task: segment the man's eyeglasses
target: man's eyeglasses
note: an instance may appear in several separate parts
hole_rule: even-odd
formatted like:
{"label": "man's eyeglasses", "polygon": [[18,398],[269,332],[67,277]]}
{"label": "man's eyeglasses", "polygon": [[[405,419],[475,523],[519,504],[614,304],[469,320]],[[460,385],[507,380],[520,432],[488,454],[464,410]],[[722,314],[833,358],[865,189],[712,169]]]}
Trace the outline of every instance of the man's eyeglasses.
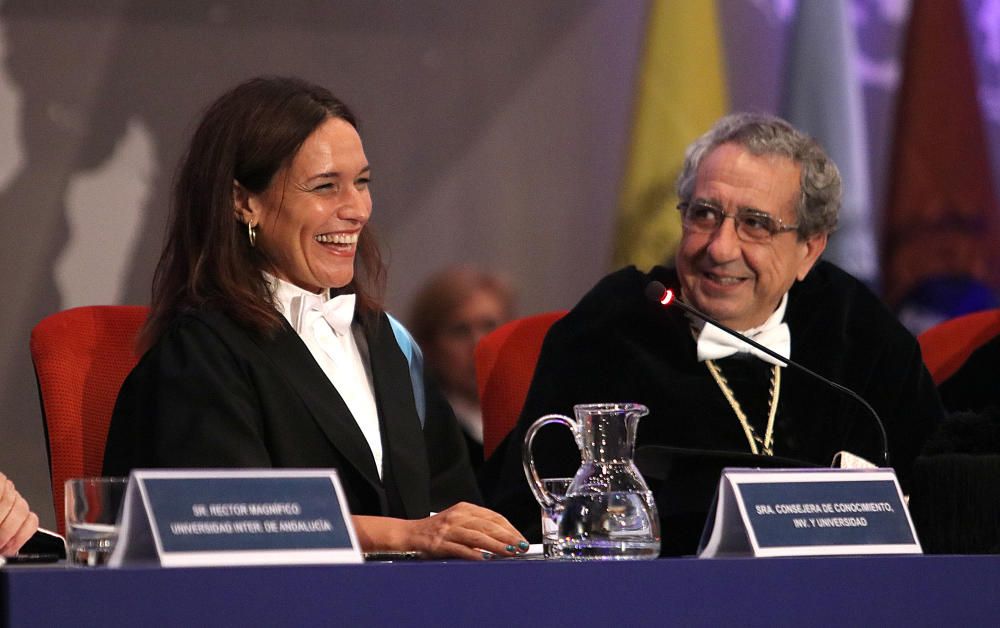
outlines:
{"label": "man's eyeglasses", "polygon": [[717,207],[706,203],[696,201],[694,202],[682,202],[676,207],[680,211],[684,228],[696,233],[714,233],[721,225],[726,217],[734,220],[737,235],[741,240],[749,242],[766,242],[779,233],[798,230],[799,225],[784,225],[780,219],[760,211],[749,209],[742,209],[735,213],[728,213]]}

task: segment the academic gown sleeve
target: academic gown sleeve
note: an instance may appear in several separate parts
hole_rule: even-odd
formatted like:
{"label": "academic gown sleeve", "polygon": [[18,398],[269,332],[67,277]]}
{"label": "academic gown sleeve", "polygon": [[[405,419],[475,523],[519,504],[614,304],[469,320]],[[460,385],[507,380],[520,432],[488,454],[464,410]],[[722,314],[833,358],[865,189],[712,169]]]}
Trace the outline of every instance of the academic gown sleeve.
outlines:
{"label": "academic gown sleeve", "polygon": [[[187,317],[177,322],[168,329],[166,338],[146,354],[124,383],[115,406],[105,452],[103,474],[112,476],[125,475],[134,467],[271,467],[272,461],[266,448],[256,391],[248,373],[213,329],[198,319]],[[140,434],[147,429],[151,434]]]}

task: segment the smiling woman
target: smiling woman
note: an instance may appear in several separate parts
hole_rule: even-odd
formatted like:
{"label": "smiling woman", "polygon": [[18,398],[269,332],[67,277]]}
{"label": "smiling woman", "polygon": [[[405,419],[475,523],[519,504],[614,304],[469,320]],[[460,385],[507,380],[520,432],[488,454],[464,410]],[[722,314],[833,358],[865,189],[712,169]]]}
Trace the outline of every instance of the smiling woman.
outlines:
{"label": "smiling woman", "polygon": [[478,558],[524,552],[528,544],[504,518],[475,504],[479,496],[455,418],[437,390],[427,386],[402,349],[410,335],[382,311],[378,302],[385,274],[374,238],[366,228],[372,211],[368,163],[353,113],[327,90],[296,79],[264,78],[246,82],[219,98],[205,113],[182,163],[174,192],[170,232],[155,275],[150,316],[139,341],[145,354],[124,383],[113,414],[104,461],[105,475],[124,475],[137,467],[312,467],[337,469],[365,551],[418,551],[427,555]]}
{"label": "smiling woman", "polygon": [[319,292],[325,287],[343,287],[353,279],[355,254],[359,237],[371,214],[372,202],[368,187],[370,170],[357,130],[346,120],[329,117],[306,139],[288,166],[282,169],[263,192],[253,192],[234,181],[234,205],[241,220],[253,229],[259,224],[254,243],[269,261],[276,276],[312,292]]}

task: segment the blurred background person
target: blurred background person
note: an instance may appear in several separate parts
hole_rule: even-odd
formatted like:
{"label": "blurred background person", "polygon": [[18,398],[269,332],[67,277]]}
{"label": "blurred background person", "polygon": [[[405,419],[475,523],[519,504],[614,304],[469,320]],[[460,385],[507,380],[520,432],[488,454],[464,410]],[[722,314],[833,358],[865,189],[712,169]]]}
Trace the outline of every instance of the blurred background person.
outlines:
{"label": "blurred background person", "polygon": [[220,97],[204,113],[177,174],[167,240],[154,279],[150,316],[139,338],[142,358],[123,384],[112,417],[104,460],[104,475],[127,475],[133,468],[336,468],[362,548],[367,551],[419,551],[427,555],[481,559],[528,550],[528,544],[503,517],[469,502],[481,501],[455,419],[445,403],[418,403],[418,387],[431,400],[440,395],[414,376],[406,350],[408,333],[382,311],[381,298],[385,269],[368,223],[372,213],[371,171],[354,114],[325,88],[294,78],[259,78],[245,82]]}
{"label": "blurred background person", "polygon": [[495,328],[513,318],[515,307],[515,293],[507,277],[471,266],[454,266],[436,273],[421,287],[413,301],[408,322],[412,333],[423,351],[426,372],[439,386],[450,404],[463,430],[473,466],[477,471],[483,460],[483,435],[482,416],[476,378],[474,351],[479,340]]}

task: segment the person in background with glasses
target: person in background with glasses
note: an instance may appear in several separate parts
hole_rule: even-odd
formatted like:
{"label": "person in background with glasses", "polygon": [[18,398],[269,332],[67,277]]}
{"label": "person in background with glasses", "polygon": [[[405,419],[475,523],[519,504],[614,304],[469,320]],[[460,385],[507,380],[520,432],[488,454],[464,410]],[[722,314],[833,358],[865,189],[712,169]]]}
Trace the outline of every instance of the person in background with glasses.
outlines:
{"label": "person in background with glasses", "polygon": [[453,266],[436,273],[421,287],[413,301],[408,322],[409,327],[423,352],[427,374],[435,381],[451,406],[462,428],[473,468],[478,470],[483,460],[483,436],[482,415],[477,385],[474,354],[476,346],[481,338],[512,318],[514,307],[514,291],[507,278],[470,266]]}
{"label": "person in background with glasses", "polygon": [[[820,257],[837,224],[842,182],[835,164],[815,141],[774,116],[741,113],[724,117],[689,147],[676,185],[683,233],[672,268],[656,267],[647,273],[630,266],[606,277],[548,332],[518,426],[485,465],[480,477],[489,504],[531,538],[537,538],[539,513],[521,470],[521,446],[526,426],[546,413],[571,414],[574,403],[637,401],[649,407],[650,415],[638,424],[637,445],[665,445],[680,449],[780,457],[827,467],[838,452],[847,451],[875,462],[882,461],[882,440],[876,422],[856,401],[799,372],[785,369],[774,360],[676,308],[666,309],[644,296],[648,283],[658,280],[705,314],[858,393],[877,410],[886,427],[892,462],[905,491],[913,462],[927,436],[944,415],[915,339],[862,283]],[[580,464],[577,448],[562,430],[542,430],[535,440],[535,459],[544,477],[571,476]],[[705,515],[689,514],[690,535],[664,523],[664,553],[693,553]],[[701,499],[706,510],[714,485]]]}

